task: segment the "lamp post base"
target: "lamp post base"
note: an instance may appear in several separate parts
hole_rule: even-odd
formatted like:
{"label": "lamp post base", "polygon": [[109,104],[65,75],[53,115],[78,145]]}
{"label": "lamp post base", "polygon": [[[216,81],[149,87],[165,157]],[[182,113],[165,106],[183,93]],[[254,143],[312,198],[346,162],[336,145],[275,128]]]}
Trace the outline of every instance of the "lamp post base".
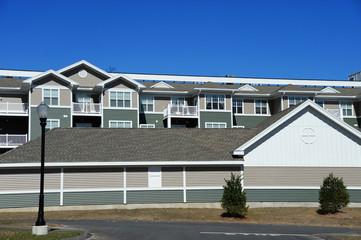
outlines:
{"label": "lamp post base", "polygon": [[37,235],[47,235],[48,233],[48,225],[43,225],[45,226],[33,226],[32,229],[32,234]]}

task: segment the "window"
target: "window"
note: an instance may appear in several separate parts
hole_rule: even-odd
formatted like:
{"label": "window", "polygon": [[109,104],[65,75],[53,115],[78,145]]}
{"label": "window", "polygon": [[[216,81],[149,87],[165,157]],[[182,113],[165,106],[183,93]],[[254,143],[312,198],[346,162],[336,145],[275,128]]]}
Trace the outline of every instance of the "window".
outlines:
{"label": "window", "polygon": [[316,104],[323,108],[324,106],[324,102],[322,101],[315,101]]}
{"label": "window", "polygon": [[46,104],[51,105],[59,105],[59,90],[57,89],[43,89],[43,100]]}
{"label": "window", "polygon": [[340,108],[341,106],[343,116],[352,116],[352,102],[340,102]]}
{"label": "window", "polygon": [[255,113],[258,114],[267,114],[267,100],[255,100]]}
{"label": "window", "polygon": [[109,121],[109,127],[112,128],[132,128],[132,121]]}
{"label": "window", "polygon": [[225,128],[227,127],[226,123],[222,122],[206,122],[205,124],[205,128]]}
{"label": "window", "polygon": [[184,101],[185,103],[184,98],[172,98],[172,105],[180,105],[184,106],[185,104],[184,105]]}
{"label": "window", "polygon": [[289,97],[289,107],[293,106],[299,103],[306,101],[308,99],[305,97]]}
{"label": "window", "polygon": [[131,95],[131,93],[129,92],[114,91],[110,91],[110,107],[121,108],[130,108],[131,104],[131,99],[130,101]]}
{"label": "window", "polygon": [[140,124],[140,128],[155,128],[155,124]]}
{"label": "window", "polygon": [[232,100],[233,112],[235,114],[242,114],[243,112],[243,100],[241,99],[234,99]]}
{"label": "window", "polygon": [[206,109],[219,110],[223,110],[225,109],[224,104],[224,95],[206,95]]}
{"label": "window", "polygon": [[50,129],[56,128],[60,126],[60,120],[58,119],[47,119],[46,126],[45,125],[45,130],[46,132],[52,130]]}
{"label": "window", "polygon": [[154,110],[154,97],[148,96],[142,96],[141,99],[140,111],[143,112],[153,112]]}
{"label": "window", "polygon": [[90,95],[86,94],[76,94],[76,102],[79,103],[89,103],[91,102],[91,98]]}

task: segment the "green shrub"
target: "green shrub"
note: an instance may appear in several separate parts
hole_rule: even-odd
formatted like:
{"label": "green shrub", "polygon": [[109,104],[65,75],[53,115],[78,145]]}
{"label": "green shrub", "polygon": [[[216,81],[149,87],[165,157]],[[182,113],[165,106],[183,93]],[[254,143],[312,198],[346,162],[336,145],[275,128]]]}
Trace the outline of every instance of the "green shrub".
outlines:
{"label": "green shrub", "polygon": [[248,210],[248,206],[246,206],[246,193],[242,190],[241,177],[238,175],[234,175],[232,172],[230,181],[225,179],[226,185],[222,187],[224,188],[223,196],[221,200],[221,207],[225,210],[227,215],[230,216],[244,218],[246,217]]}
{"label": "green shrub", "polygon": [[324,184],[320,187],[319,194],[319,202],[322,214],[323,213],[335,213],[341,209],[342,207],[346,207],[349,203],[350,202],[349,197],[349,195],[345,186],[342,178],[335,177],[331,172],[328,177],[324,178],[323,183]]}

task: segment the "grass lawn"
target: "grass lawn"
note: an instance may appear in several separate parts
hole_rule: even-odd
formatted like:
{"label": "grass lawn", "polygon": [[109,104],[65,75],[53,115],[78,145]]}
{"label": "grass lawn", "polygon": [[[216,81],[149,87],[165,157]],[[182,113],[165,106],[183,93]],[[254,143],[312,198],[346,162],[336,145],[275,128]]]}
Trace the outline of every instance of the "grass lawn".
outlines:
{"label": "grass lawn", "polygon": [[[361,208],[344,208],[342,212],[335,214],[321,215],[316,212],[318,208],[307,208],[289,207],[287,208],[250,208],[247,219],[230,218],[220,216],[225,212],[221,209],[192,209],[188,208],[176,209],[172,208],[156,209],[142,209],[126,210],[120,209],[104,210],[70,211],[45,211],[45,220],[49,223],[53,220],[116,220],[149,221],[157,221],[212,222],[252,223],[273,224],[303,225],[314,226],[361,228]],[[1,219],[18,220],[18,219],[35,221],[37,214],[36,212],[22,212],[6,213],[0,213]]]}
{"label": "grass lawn", "polygon": [[83,233],[81,232],[68,232],[50,231],[48,235],[44,235],[40,236],[32,235],[32,231],[30,230],[15,229],[7,228],[0,228],[0,240],[55,240],[73,237],[79,236]]}

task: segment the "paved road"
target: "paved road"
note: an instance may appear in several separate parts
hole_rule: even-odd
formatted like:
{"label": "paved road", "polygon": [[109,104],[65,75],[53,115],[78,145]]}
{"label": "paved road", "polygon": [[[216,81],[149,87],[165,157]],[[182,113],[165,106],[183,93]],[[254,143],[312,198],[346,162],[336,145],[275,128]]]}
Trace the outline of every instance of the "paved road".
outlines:
{"label": "paved road", "polygon": [[268,239],[278,240],[289,239],[301,240],[312,239],[325,239],[322,234],[341,233],[349,233],[357,231],[361,231],[361,229],[331,228],[319,227],[306,227],[278,225],[244,224],[216,223],[177,223],[155,222],[140,222],[118,221],[56,221],[52,223],[62,224],[68,227],[80,228],[92,233],[91,240],[100,240],[142,239],[177,240],[200,239],[208,240],[223,239],[228,240],[251,239],[259,239],[263,240]]}

